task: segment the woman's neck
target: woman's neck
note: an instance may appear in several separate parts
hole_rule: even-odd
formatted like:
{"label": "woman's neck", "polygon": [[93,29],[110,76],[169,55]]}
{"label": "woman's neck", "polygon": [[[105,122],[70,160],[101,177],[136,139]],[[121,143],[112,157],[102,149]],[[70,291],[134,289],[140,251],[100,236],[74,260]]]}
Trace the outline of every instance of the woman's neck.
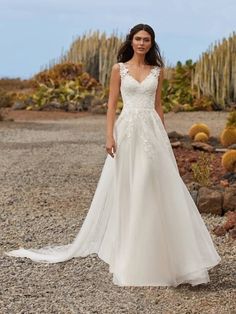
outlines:
{"label": "woman's neck", "polygon": [[142,66],[147,64],[145,60],[145,55],[138,55],[134,54],[130,60],[128,61],[129,63],[134,65],[137,66]]}

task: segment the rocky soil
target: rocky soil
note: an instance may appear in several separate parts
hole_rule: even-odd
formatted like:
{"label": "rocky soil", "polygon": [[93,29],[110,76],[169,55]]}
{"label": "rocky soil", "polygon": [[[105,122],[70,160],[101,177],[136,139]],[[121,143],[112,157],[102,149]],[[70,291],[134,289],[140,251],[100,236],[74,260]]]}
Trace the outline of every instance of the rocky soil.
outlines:
{"label": "rocky soil", "polygon": [[[0,218],[1,242],[0,255],[1,270],[0,277],[1,286],[0,295],[0,313],[7,314],[32,313],[66,313],[97,313],[162,314],[213,313],[222,314],[235,313],[236,304],[235,297],[236,290],[234,274],[236,270],[235,255],[236,257],[235,241],[227,234],[221,237],[215,236],[212,231],[216,225],[224,222],[225,217],[201,214],[211,234],[217,250],[223,261],[209,272],[211,281],[207,284],[194,287],[184,283],[176,288],[156,287],[119,287],[112,284],[112,276],[109,272],[109,266],[94,254],[84,258],[77,258],[63,263],[47,265],[35,263],[28,259],[19,259],[4,255],[4,251],[22,246],[31,248],[44,246],[48,244],[65,244],[72,241],[82,225],[94,193],[105,158],[105,117],[88,115],[74,119],[56,119],[56,113],[52,120],[18,119],[14,122],[0,122]],[[198,119],[208,124],[215,135],[225,124],[226,113],[207,113],[182,113],[166,115],[166,123],[168,131],[187,132],[188,127]]]}

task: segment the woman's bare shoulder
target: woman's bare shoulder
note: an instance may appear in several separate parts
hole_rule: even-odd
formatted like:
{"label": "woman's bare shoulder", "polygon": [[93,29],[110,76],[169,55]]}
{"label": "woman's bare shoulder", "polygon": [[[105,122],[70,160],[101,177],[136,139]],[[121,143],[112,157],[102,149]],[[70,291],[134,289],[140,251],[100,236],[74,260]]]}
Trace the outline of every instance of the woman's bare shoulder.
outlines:
{"label": "woman's bare shoulder", "polygon": [[119,63],[115,63],[114,65],[113,63],[112,70],[119,72],[118,71],[120,70],[120,66]]}

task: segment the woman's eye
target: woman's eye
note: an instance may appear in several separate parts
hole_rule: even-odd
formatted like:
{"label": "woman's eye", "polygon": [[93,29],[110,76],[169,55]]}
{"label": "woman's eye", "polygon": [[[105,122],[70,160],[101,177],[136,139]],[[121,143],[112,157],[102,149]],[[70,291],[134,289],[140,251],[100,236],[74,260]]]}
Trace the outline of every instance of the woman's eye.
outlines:
{"label": "woman's eye", "polygon": [[[147,38],[144,38],[145,43],[146,42],[149,42],[151,40]],[[140,41],[142,39],[139,37],[134,38],[138,41]]]}

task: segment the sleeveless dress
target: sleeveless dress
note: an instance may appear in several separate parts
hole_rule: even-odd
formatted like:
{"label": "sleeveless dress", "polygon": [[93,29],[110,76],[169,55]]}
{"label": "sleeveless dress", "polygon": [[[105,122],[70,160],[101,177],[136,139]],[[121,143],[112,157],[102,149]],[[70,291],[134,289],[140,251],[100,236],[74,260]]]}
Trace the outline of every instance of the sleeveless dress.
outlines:
{"label": "sleeveless dress", "polygon": [[182,283],[188,283],[193,285],[210,282],[208,270],[220,262],[221,258],[216,251],[209,233],[193,200],[179,173],[174,154],[166,131],[154,106],[160,68],[155,65],[143,81],[139,82],[131,76],[125,64],[119,62],[121,81],[120,90],[124,105],[121,113],[114,123],[114,136],[117,146],[117,151],[114,158],[107,155],[91,204],[81,228],[73,242],[65,245],[49,245],[45,247],[36,249],[26,249],[22,248],[4,253],[9,256],[26,257],[36,262],[49,263],[58,263],[77,257],[84,257],[95,252],[105,262],[109,264],[109,270],[113,275],[113,284],[121,286],[176,286]]}

